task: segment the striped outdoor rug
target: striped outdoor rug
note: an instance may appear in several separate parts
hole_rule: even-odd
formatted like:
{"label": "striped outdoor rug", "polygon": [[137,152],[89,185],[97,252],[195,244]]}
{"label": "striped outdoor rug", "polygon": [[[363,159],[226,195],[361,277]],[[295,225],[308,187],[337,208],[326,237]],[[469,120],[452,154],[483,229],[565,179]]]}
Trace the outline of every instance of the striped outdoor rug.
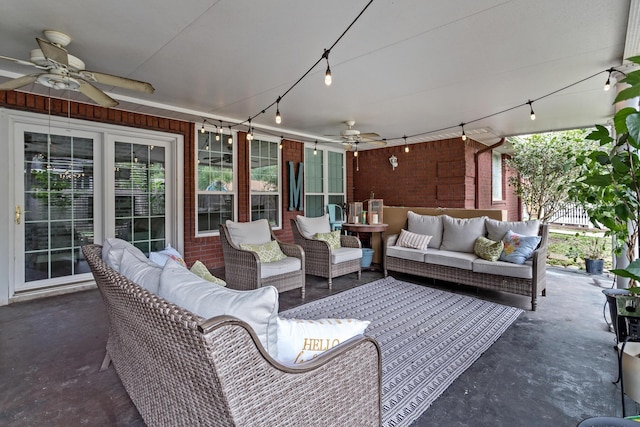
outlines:
{"label": "striped outdoor rug", "polygon": [[377,340],[382,349],[383,393],[382,400],[383,426],[395,427],[411,425],[451,383],[488,349],[517,318],[523,310],[396,280],[389,277],[279,313],[284,318],[353,318],[372,321],[365,333]]}

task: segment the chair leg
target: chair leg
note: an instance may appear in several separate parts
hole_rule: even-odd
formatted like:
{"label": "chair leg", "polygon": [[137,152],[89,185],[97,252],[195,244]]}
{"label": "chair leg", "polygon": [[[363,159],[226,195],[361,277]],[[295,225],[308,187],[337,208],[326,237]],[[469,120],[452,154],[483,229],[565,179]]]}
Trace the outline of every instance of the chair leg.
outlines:
{"label": "chair leg", "polygon": [[361,278],[361,271],[360,269],[357,273],[357,279],[360,280]]}
{"label": "chair leg", "polygon": [[109,366],[111,362],[111,359],[109,354],[107,350],[101,366],[100,369],[100,371],[104,371],[104,370],[108,369]]}
{"label": "chair leg", "polygon": [[328,289],[331,290],[332,290],[332,279],[330,276],[328,279]]}

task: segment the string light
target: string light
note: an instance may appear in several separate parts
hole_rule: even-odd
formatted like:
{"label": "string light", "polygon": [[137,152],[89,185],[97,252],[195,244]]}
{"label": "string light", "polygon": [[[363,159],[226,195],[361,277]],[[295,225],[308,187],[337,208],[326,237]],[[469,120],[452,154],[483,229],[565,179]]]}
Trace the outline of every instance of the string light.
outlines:
{"label": "string light", "polygon": [[404,149],[405,153],[409,153],[409,147],[407,141],[407,136],[405,136],[407,135],[403,136],[405,143],[405,147]]}
{"label": "string light", "polygon": [[611,68],[607,70],[608,72],[608,76],[606,82],[604,86],[604,91],[608,91],[609,90],[611,85],[611,80],[610,82],[612,72],[616,70],[613,68]]}
{"label": "string light", "polygon": [[230,146],[233,142],[233,134],[231,126],[229,126],[229,136],[228,141],[227,141]]}
{"label": "string light", "polygon": [[467,139],[467,137],[464,128],[465,123],[461,123],[460,126],[462,130],[462,134],[461,137],[462,141],[466,141]]}
{"label": "string light", "polygon": [[203,135],[205,132],[205,125],[206,119],[204,122],[203,120],[202,126],[200,130],[200,131]]}
{"label": "string light", "polygon": [[281,136],[280,137],[279,149],[282,150],[283,148],[283,144],[284,138],[285,137]]}
{"label": "string light", "polygon": [[316,155],[317,155],[317,139],[315,142],[313,154]]}
{"label": "string light", "polygon": [[530,114],[531,120],[535,120],[536,118],[535,112],[534,111],[532,107],[533,101],[530,100],[529,99],[527,103],[530,107]]}
{"label": "string light", "polygon": [[249,141],[253,140],[253,132],[251,124],[251,118],[249,118],[248,121],[249,127],[246,139]]}
{"label": "string light", "polygon": [[330,50],[325,49],[322,58],[326,59],[327,64],[327,68],[325,74],[325,85],[330,86],[332,82],[332,77],[328,58],[329,56]]}
{"label": "string light", "polygon": [[358,148],[356,144],[354,147],[354,157],[358,157]]}
{"label": "string light", "polygon": [[281,97],[279,96],[276,102],[276,113],[275,120],[276,124],[281,124],[282,120],[281,115],[279,111],[279,103],[281,99]]}

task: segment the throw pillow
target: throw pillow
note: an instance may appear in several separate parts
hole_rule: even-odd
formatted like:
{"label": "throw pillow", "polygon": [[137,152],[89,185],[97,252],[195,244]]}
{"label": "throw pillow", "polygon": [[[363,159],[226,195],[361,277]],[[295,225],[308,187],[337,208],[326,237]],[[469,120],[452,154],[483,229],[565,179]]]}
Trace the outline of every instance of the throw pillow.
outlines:
{"label": "throw pillow", "polygon": [[421,215],[409,210],[407,213],[407,230],[414,233],[433,236],[427,247],[434,248],[439,248],[442,242],[443,228],[442,215],[435,216],[431,215]]}
{"label": "throw pillow", "polygon": [[260,244],[240,244],[240,249],[256,252],[261,262],[268,263],[282,260],[286,258],[286,256],[282,251],[277,241],[273,240],[266,243]]}
{"label": "throw pillow", "polygon": [[443,239],[440,249],[459,252],[474,253],[474,245],[477,238],[485,235],[485,216],[465,219],[454,218],[443,214]]}
{"label": "throw pillow", "polygon": [[201,262],[201,261],[197,260],[192,266],[190,270],[193,273],[197,276],[208,281],[221,286],[226,286],[226,282],[223,280],[211,274],[207,267]]}
{"label": "throw pillow", "polygon": [[357,335],[363,334],[370,322],[353,319],[321,319],[317,320],[287,319],[277,318],[277,345],[278,359],[281,363],[298,364],[311,360],[323,352]]}
{"label": "throw pillow", "polygon": [[181,265],[186,268],[187,266],[182,256],[178,251],[172,248],[169,243],[164,250],[157,252],[149,252],[149,259],[157,264],[162,267],[166,264],[167,260],[172,259],[176,261]]}
{"label": "throw pillow", "polygon": [[409,232],[409,231],[402,229],[399,237],[396,243],[396,246],[418,249],[423,250],[427,250],[429,242],[432,238],[432,236]]}
{"label": "throw pillow", "polygon": [[341,233],[340,229],[332,232],[326,233],[318,233],[314,234],[313,239],[319,240],[326,241],[329,245],[331,249],[339,249],[341,246],[341,242],[340,237]]}
{"label": "throw pillow", "polygon": [[317,217],[308,217],[297,215],[297,222],[300,232],[303,236],[307,238],[312,239],[316,233],[326,233],[331,232],[331,228],[328,215]]}
{"label": "throw pillow", "polygon": [[146,261],[148,259],[142,251],[130,243],[124,240],[116,238],[108,238],[103,242],[102,255],[103,261],[110,267],[119,272],[120,270],[120,265],[122,258],[125,249],[130,251],[135,257],[142,261]]}
{"label": "throw pillow", "polygon": [[501,241],[494,241],[480,235],[476,241],[474,247],[474,253],[478,256],[486,260],[494,262],[498,260],[504,248],[504,243]]}
{"label": "throw pillow", "polygon": [[267,286],[252,290],[239,291],[218,286],[214,286],[209,282],[198,277],[173,260],[169,260],[163,269],[160,278],[158,293],[162,298],[206,319],[217,316],[226,315],[233,316],[247,323],[253,329],[264,348],[274,357],[278,356],[276,342],[277,338],[278,290],[272,286]]}
{"label": "throw pillow", "polygon": [[504,249],[499,259],[503,261],[519,264],[523,264],[534,252],[540,242],[541,238],[540,236],[524,236],[513,232],[509,229],[502,240],[504,244]]}

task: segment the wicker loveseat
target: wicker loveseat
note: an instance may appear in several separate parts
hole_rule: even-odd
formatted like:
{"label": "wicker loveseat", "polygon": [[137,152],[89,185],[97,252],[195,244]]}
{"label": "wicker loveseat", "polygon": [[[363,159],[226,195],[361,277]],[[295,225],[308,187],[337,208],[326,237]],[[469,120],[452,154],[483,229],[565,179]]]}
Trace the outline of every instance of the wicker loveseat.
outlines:
{"label": "wicker loveseat", "polygon": [[[514,222],[498,221],[483,217],[467,219],[455,219],[445,215],[418,215],[409,211],[406,230],[434,236],[426,250],[398,248],[396,244],[399,234],[387,236],[385,244],[384,273],[386,277],[392,271],[410,274],[444,281],[500,291],[531,297],[531,308],[535,311],[537,307],[537,297],[541,294],[546,297],[546,268],[548,225],[535,222]],[[473,241],[482,235],[499,241],[508,229],[528,235],[540,235],[540,243],[527,261],[521,265],[500,261],[486,261],[473,253]],[[449,227],[449,235],[457,238],[452,240],[468,239],[471,244],[470,249],[459,249],[451,250],[446,247],[447,233],[447,223]],[[468,222],[483,223],[475,235],[467,230],[450,232],[453,227],[464,227]],[[439,228],[432,225],[427,227],[429,231],[421,232],[419,222],[425,220],[431,224],[436,224],[439,218],[441,222]],[[412,230],[411,219],[417,222]],[[448,243],[455,246],[457,241]],[[492,237],[490,227],[494,229]]]}
{"label": "wicker loveseat", "polygon": [[101,245],[86,245],[82,250],[89,264],[105,304],[109,322],[109,333],[104,368],[112,361],[123,385],[148,426],[309,426],[346,425],[379,426],[381,418],[381,363],[379,347],[374,340],[359,336],[342,343],[311,361],[299,366],[281,365],[269,355],[252,329],[244,322],[230,316],[219,316],[205,319],[160,297],[128,279],[103,261]]}

